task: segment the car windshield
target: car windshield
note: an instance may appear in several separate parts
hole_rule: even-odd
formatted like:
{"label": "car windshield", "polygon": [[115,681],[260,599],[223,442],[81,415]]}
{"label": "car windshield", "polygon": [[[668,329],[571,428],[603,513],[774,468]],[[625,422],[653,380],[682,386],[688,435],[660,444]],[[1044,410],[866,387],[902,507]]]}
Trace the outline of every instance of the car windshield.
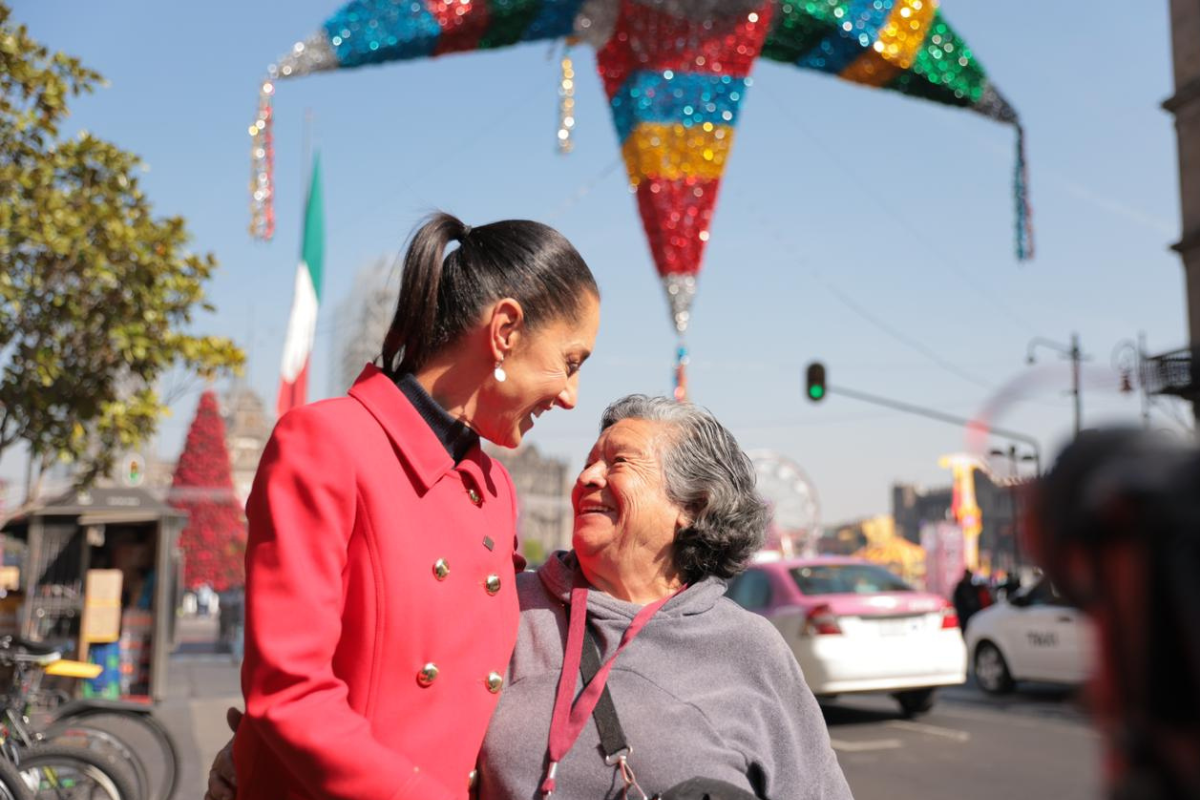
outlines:
{"label": "car windshield", "polygon": [[1027,589],[1022,590],[1013,597],[1012,602],[1017,605],[1045,605],[1066,606],[1070,605],[1062,596],[1048,579],[1043,579]]}
{"label": "car windshield", "polygon": [[806,595],[849,594],[870,594],[882,592],[906,592],[913,591],[911,587],[883,567],[867,564],[823,564],[795,567],[790,570],[793,579],[802,593]]}

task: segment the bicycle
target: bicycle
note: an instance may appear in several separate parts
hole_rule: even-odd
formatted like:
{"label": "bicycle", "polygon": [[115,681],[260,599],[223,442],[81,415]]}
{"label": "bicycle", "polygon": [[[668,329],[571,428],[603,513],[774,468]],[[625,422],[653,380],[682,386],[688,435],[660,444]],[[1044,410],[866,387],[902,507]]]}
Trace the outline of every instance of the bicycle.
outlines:
{"label": "bicycle", "polygon": [[[4,637],[0,639],[0,666],[7,665],[13,668],[13,681],[5,705],[4,718],[23,747],[33,747],[44,743],[82,746],[125,765],[131,773],[137,796],[143,800],[170,800],[177,788],[180,766],[178,751],[170,734],[153,716],[150,706],[136,702],[99,699],[65,700],[61,693],[42,689],[42,675],[61,676],[78,679],[95,678],[102,669],[97,665],[63,659],[61,650],[53,646]],[[158,757],[151,762],[156,768],[152,775],[143,756],[155,752]]]}
{"label": "bicycle", "polygon": [[[141,796],[147,800],[171,800],[175,795],[181,770],[179,755],[172,736],[152,714],[149,708],[131,701],[82,700],[71,701],[56,709],[51,709],[39,732],[46,741],[61,742],[79,738],[120,743],[121,748],[143,754],[133,757]],[[157,755],[149,760],[145,756],[152,753]]]}
{"label": "bicycle", "polygon": [[33,796],[23,777],[16,767],[4,759],[0,759],[0,800],[32,800]]}
{"label": "bicycle", "polygon": [[[4,787],[3,794],[17,800],[141,800],[133,781],[126,774],[125,767],[117,755],[96,751],[86,747],[45,745],[27,729],[28,717],[15,712],[11,700],[16,695],[10,694],[0,726],[0,761],[6,768],[0,772],[0,784]],[[21,685],[30,665],[35,665],[48,672],[97,674],[87,668],[96,666],[62,660],[59,652],[36,655],[6,646],[4,650],[7,662],[13,667],[15,683]]]}
{"label": "bicycle", "polygon": [[16,762],[8,765],[15,768],[22,784],[36,800],[140,800],[133,782],[124,774],[116,757],[102,754],[83,747],[39,745],[32,748],[19,750]]}

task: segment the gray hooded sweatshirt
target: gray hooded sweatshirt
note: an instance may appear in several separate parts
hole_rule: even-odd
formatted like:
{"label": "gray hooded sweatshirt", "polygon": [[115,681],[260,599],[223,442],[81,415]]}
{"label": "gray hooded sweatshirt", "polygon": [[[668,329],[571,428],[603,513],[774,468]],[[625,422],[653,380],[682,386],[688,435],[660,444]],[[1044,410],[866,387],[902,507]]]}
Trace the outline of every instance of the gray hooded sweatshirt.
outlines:
{"label": "gray hooded sweatshirt", "polygon": [[[631,750],[628,762],[649,797],[696,776],[720,779],[770,800],[850,800],[851,794],[832,748],[822,714],[786,643],[770,623],[724,598],[725,581],[708,577],[670,600],[617,658],[607,684]],[[548,733],[564,652],[569,597],[576,563],[573,555],[559,552],[537,572],[516,576],[521,610],[519,634],[502,695],[489,727],[480,756],[479,800],[537,800],[545,769]],[[596,800],[621,797],[623,783],[617,769],[605,764],[594,719],[589,721],[558,769],[554,800]],[[640,607],[592,589],[589,593],[588,617],[604,660],[611,656]]]}

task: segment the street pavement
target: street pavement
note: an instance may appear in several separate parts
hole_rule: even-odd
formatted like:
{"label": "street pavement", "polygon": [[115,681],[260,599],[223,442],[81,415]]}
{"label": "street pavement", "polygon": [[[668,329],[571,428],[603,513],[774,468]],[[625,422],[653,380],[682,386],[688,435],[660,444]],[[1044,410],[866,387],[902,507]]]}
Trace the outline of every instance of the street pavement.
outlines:
{"label": "street pavement", "polygon": [[228,654],[214,653],[217,628],[216,619],[184,617],[180,621],[179,634],[180,650],[172,656],[168,679],[168,697],[156,708],[156,714],[172,733],[180,750],[182,765],[179,788],[175,800],[201,800],[206,786],[208,766],[230,735],[225,719],[225,709],[231,706],[242,707],[239,670]]}
{"label": "street pavement", "polygon": [[856,800],[1007,800],[1014,798],[1053,798],[1057,800],[1096,800],[1102,796],[1100,737],[1088,723],[1073,694],[1047,686],[1022,687],[1018,692],[1000,699],[989,698],[973,685],[942,690],[933,711],[912,720],[904,719],[893,700],[885,696],[843,697],[823,708],[834,748]]}
{"label": "street pavement", "polygon": [[[941,691],[933,711],[912,720],[904,719],[893,700],[885,696],[842,697],[823,707],[833,746],[857,800],[1000,800],[1050,798],[1057,800],[1096,800],[1102,796],[1100,773],[1100,738],[1089,725],[1074,693],[1050,686],[1031,685],[1003,698],[990,698],[970,684]],[[176,737],[184,763],[178,800],[199,800],[204,791],[208,764],[229,737],[224,709],[241,705],[238,670],[227,655],[213,652],[215,621],[182,619],[181,649],[172,659],[167,700],[159,706],[159,716]]]}

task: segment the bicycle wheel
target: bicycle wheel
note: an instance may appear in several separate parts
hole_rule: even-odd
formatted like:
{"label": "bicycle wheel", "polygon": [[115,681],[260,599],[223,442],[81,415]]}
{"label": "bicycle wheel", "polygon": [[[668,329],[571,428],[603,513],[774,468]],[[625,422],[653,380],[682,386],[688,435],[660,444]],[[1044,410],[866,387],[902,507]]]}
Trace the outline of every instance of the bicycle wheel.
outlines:
{"label": "bicycle wheel", "polygon": [[46,745],[22,751],[20,763],[15,766],[36,800],[140,800],[133,783],[115,757],[78,747]]}
{"label": "bicycle wheel", "polygon": [[33,796],[19,771],[7,760],[0,758],[0,800],[32,800]]}
{"label": "bicycle wheel", "polygon": [[145,800],[171,800],[176,792],[181,768],[178,750],[170,733],[156,718],[149,714],[108,709],[84,709],[79,712],[60,718],[47,727],[47,731],[78,723],[110,732],[124,743],[139,756],[146,770],[149,791],[144,795]]}
{"label": "bicycle wheel", "polygon": [[66,720],[52,725],[40,734],[45,744],[58,746],[81,747],[116,757],[119,762],[127,765],[130,775],[133,779],[138,797],[144,800],[154,800],[157,796],[151,782],[151,777],[141,756],[117,734],[101,727],[90,725],[87,720]]}

